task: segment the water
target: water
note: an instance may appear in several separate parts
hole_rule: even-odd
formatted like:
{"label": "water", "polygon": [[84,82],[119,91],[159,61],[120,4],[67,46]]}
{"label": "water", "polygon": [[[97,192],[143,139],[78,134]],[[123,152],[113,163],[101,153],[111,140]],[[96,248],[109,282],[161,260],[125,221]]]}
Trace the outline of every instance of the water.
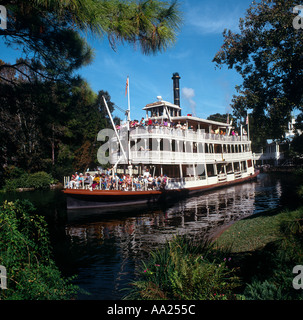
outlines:
{"label": "water", "polygon": [[[150,208],[133,206],[122,211],[105,212],[100,210],[66,211],[65,206],[65,196],[60,192],[31,192],[10,194],[8,200],[13,200],[17,198],[27,198],[33,202],[40,213],[44,215],[50,227],[51,236],[55,254],[55,260],[65,276],[77,274],[76,283],[91,295],[80,294],[78,299],[121,299],[125,293],[123,290],[135,276],[135,271],[151,249],[156,249],[176,234],[189,234],[196,237],[203,237],[214,235],[217,231],[235,221],[250,215],[269,209],[280,207],[293,209],[299,205],[298,199],[295,192],[297,184],[293,176],[285,175],[273,175],[261,174],[256,182],[248,183],[209,192],[164,206]],[[8,199],[7,195],[1,194],[0,199]]]}

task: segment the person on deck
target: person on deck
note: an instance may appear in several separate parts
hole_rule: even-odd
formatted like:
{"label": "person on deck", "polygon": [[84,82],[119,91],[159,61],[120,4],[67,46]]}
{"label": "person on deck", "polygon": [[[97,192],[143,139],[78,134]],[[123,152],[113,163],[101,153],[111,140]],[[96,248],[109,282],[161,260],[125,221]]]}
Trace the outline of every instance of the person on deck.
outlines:
{"label": "person on deck", "polygon": [[98,186],[100,182],[100,178],[99,174],[96,174],[93,180],[92,187],[93,190]]}
{"label": "person on deck", "polygon": [[84,181],[84,185],[90,188],[92,186],[93,180],[90,174],[88,173],[87,173]]}

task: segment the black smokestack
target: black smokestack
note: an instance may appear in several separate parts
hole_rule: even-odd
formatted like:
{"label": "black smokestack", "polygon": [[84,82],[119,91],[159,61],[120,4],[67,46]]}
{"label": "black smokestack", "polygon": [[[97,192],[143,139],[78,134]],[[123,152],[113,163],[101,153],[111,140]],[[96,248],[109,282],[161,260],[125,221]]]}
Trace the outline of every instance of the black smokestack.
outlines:
{"label": "black smokestack", "polygon": [[179,106],[180,108],[180,91],[179,80],[182,78],[179,75],[179,73],[174,73],[172,78],[173,82],[174,99],[174,104]]}

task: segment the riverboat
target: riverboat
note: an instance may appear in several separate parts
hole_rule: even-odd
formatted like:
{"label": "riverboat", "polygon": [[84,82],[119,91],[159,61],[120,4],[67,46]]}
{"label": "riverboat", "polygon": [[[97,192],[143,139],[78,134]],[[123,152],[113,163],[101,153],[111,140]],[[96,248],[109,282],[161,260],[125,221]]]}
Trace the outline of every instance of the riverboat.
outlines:
{"label": "riverboat", "polygon": [[[203,119],[192,114],[182,115],[182,110],[180,106],[179,74],[175,73],[173,77],[174,103],[166,102],[159,95],[156,102],[148,104],[143,108],[145,115],[140,121],[131,121],[129,108],[127,114],[128,118],[124,125],[116,127],[113,122],[105,100],[103,99],[113,125],[114,133],[108,141],[109,161],[113,166],[106,176],[112,183],[104,184],[100,182],[93,189],[91,185],[79,184],[72,188],[69,177],[64,179],[65,188],[63,192],[67,195],[67,209],[102,207],[108,207],[112,208],[137,204],[146,204],[162,202],[187,196],[212,189],[224,187],[252,180],[256,178],[259,172],[254,170],[249,131],[241,127],[239,135],[234,130],[232,121],[227,123]],[[129,183],[123,187],[118,178],[124,176],[130,178]]]}

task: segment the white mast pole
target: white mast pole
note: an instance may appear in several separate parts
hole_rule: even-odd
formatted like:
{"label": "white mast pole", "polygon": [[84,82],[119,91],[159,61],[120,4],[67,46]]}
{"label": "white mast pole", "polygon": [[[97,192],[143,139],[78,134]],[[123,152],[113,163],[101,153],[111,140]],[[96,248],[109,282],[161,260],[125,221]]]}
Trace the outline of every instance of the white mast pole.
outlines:
{"label": "white mast pole", "polygon": [[114,130],[119,143],[123,154],[127,162],[128,162],[128,159],[125,152],[119,136],[117,132],[116,127],[114,123],[109,109],[105,98],[106,97],[102,96],[105,105],[109,116]]}
{"label": "white mast pole", "polygon": [[249,115],[247,110],[247,128],[248,132],[247,133],[248,141],[250,141],[250,134],[249,119]]}
{"label": "white mast pole", "polygon": [[128,119],[126,120],[130,121],[130,90],[129,79],[129,75],[127,78],[128,87],[127,85],[128,97]]}

